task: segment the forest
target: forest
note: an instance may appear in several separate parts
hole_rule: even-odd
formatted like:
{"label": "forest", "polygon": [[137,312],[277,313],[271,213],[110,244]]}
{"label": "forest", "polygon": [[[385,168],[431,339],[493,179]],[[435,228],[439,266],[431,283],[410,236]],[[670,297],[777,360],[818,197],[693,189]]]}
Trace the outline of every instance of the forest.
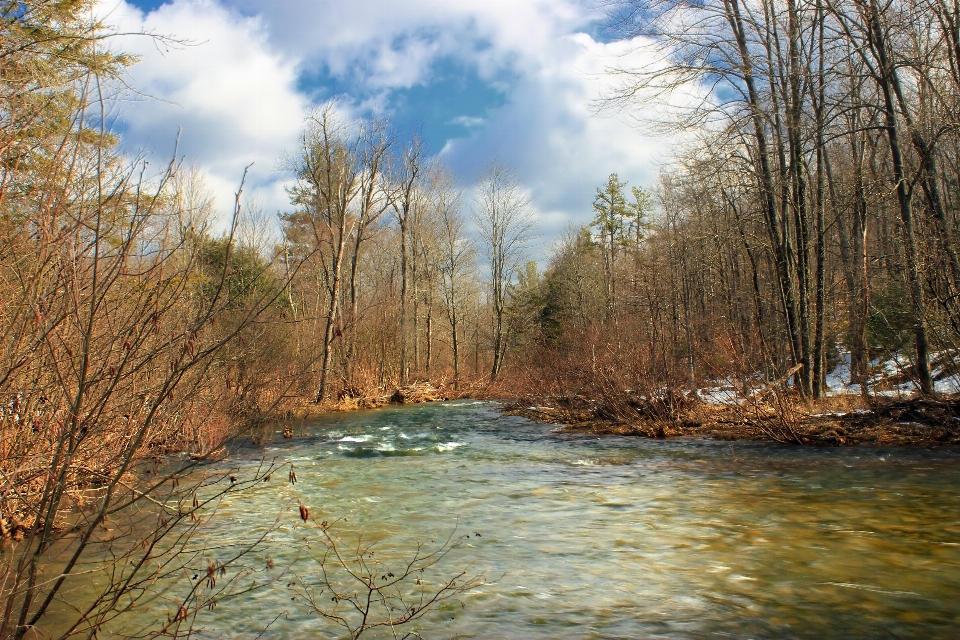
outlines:
{"label": "forest", "polygon": [[[120,152],[109,105],[137,58],[113,49],[110,26],[91,18],[92,0],[28,0],[0,4],[0,536],[26,553],[2,553],[0,637],[22,637],[43,621],[70,571],[76,571],[106,521],[127,509],[149,507],[158,491],[176,492],[176,477],[143,481],[143,465],[180,452],[199,464],[240,435],[262,444],[273,419],[429,397],[533,398],[567,407],[603,399],[606,417],[622,423],[671,421],[706,388],[724,386],[743,396],[779,383],[770,411],[783,413],[782,403],[810,408],[829,394],[828,374],[841,365],[843,387],[869,404],[890,391],[931,401],[952,392],[960,337],[960,7],[943,0],[612,0],[604,5],[611,39],[660,44],[657,65],[607,69],[617,85],[595,108],[622,114],[649,104],[667,105],[653,128],[678,140],[673,159],[652,185],[628,185],[615,173],[596,188],[592,224],[566,228],[544,265],[530,259],[538,232],[536,208],[516,171],[492,158],[480,177],[456,176],[415,136],[406,136],[385,117],[343,118],[335,101],[316,106],[283,166],[292,177],[287,211],[274,212],[247,205],[240,175],[231,219],[219,219],[202,173],[176,153],[161,172]],[[67,538],[75,540],[58,580],[41,581],[46,552]],[[93,632],[127,601],[116,595],[83,612],[83,629]],[[183,508],[142,540],[158,540],[194,514]],[[113,594],[139,589],[132,575]],[[771,432],[797,442],[796,432]]]}

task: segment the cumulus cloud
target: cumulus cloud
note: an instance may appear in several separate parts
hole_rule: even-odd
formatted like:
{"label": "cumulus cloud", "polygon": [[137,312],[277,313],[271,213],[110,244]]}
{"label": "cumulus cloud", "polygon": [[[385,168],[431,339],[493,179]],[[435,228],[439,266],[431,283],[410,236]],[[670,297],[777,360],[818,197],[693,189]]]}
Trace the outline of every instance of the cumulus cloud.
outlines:
{"label": "cumulus cloud", "polygon": [[145,32],[169,36],[179,41],[166,43],[142,36],[122,36],[116,46],[139,56],[141,61],[130,70],[130,84],[145,96],[123,105],[120,115],[124,148],[133,153],[142,152],[159,163],[168,163],[176,136],[180,132],[179,154],[203,169],[221,212],[228,211],[246,165],[253,163],[246,188],[270,211],[287,206],[283,183],[287,176],[278,171],[278,160],[285,150],[294,148],[308,105],[307,99],[296,90],[299,59],[273,48],[261,18],[244,16],[211,0],[176,0],[146,14],[129,4],[101,5],[106,21],[123,33]]}
{"label": "cumulus cloud", "polygon": [[656,57],[637,43],[598,43],[585,32],[598,17],[588,3],[575,0],[425,0],[403,3],[381,0],[274,2],[268,8],[253,0],[233,0],[233,5],[247,11],[259,10],[271,27],[271,41],[303,56],[304,65],[316,65],[356,87],[358,93],[382,91],[377,99],[366,96],[367,104],[390,112],[387,89],[429,84],[432,65],[439,59],[462,59],[491,84],[506,74],[515,79],[506,89],[505,104],[480,118],[472,115],[450,120],[468,127],[468,137],[449,140],[441,153],[467,183],[494,157],[517,168],[540,212],[545,242],[556,235],[569,220],[581,225],[589,222],[594,191],[612,171],[634,184],[650,185],[655,177],[656,160],[668,142],[639,132],[631,119],[613,114],[597,115],[593,104],[611,84],[602,72],[631,52],[629,64],[650,64]]}
{"label": "cumulus cloud", "polygon": [[427,80],[431,63],[439,57],[451,55],[469,59],[484,75],[491,77],[506,64],[518,64],[532,71],[536,66],[530,55],[549,56],[548,47],[558,34],[568,33],[589,21],[591,15],[584,2],[569,0],[421,0],[414,2],[397,2],[393,0],[320,0],[308,1],[286,0],[264,3],[260,0],[230,0],[231,5],[243,11],[262,15],[271,26],[271,40],[277,48],[322,62],[334,75],[377,86],[405,87]]}
{"label": "cumulus cloud", "polygon": [[613,171],[634,185],[650,185],[671,141],[641,133],[627,116],[595,113],[595,100],[612,87],[605,68],[625,63],[642,67],[658,59],[640,43],[602,43],[588,35],[598,17],[588,0],[422,0],[400,3],[393,0],[274,0],[175,0],[146,15],[122,2],[114,15],[126,30],[144,29],[192,40],[200,45],[160,50],[142,39],[123,45],[141,54],[143,61],[132,70],[136,86],[173,104],[148,100],[126,108],[127,143],[166,149],[178,126],[183,126],[183,151],[206,169],[221,201],[233,190],[244,165],[256,160],[255,184],[267,209],[284,207],[283,176],[273,171],[281,152],[294,148],[310,101],[298,88],[298,81],[313,74],[336,78],[338,89],[346,94],[342,109],[352,116],[372,111],[390,114],[397,91],[430,86],[439,61],[453,60],[502,94],[502,100],[480,113],[455,111],[443,119],[462,128],[440,153],[467,186],[494,157],[514,167],[538,208],[545,245],[569,223],[586,224],[591,220],[594,191]]}
{"label": "cumulus cloud", "polygon": [[542,244],[546,245],[558,236],[568,224],[587,225],[593,216],[592,203],[596,189],[614,172],[634,186],[651,187],[659,165],[674,140],[638,128],[633,114],[597,113],[598,101],[611,87],[611,80],[603,71],[629,52],[632,63],[641,65],[654,59],[654,53],[644,48],[644,43],[608,44],[597,42],[584,32],[558,37],[550,48],[551,63],[540,66],[537,73],[523,76],[514,88],[507,104],[491,113],[484,128],[467,138],[449,141],[441,155],[463,175],[476,175],[493,156],[518,169],[539,211]]}

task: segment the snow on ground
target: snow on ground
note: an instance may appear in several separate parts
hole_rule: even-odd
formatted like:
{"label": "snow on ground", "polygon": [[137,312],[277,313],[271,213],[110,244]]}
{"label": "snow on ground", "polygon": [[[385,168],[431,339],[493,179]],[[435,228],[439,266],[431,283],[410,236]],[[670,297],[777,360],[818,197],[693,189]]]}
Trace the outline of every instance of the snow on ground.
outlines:
{"label": "snow on ground", "polygon": [[[897,397],[910,396],[919,389],[914,381],[907,381],[884,390],[873,389],[886,379],[901,376],[906,368],[911,367],[911,362],[897,353],[885,360],[874,359],[870,363],[871,369],[876,372],[867,382],[872,394],[887,397]],[[825,377],[828,389],[827,395],[860,394],[860,385],[850,383],[850,353],[845,351],[836,367]],[[960,392],[960,375],[955,375],[935,381],[935,392],[948,394]],[[933,371],[934,376],[941,375],[943,371],[942,365]],[[931,355],[931,360],[939,360],[943,354],[936,353]]]}
{"label": "snow on ground", "polygon": [[861,392],[860,384],[850,384],[850,366],[851,358],[849,352],[844,352],[838,364],[832,371],[828,373],[825,380],[827,388],[826,395],[859,395]]}
{"label": "snow on ground", "polygon": [[708,387],[697,389],[697,395],[704,403],[714,405],[739,404],[739,399],[738,394],[734,387],[714,386],[716,387]]}
{"label": "snow on ground", "polygon": [[960,392],[960,374],[955,374],[955,375],[939,380],[935,382],[935,390],[939,393],[944,393],[951,394]]}
{"label": "snow on ground", "polygon": [[911,366],[910,360],[902,357],[899,353],[894,353],[891,357],[881,362],[877,359],[871,360],[870,365],[874,370],[880,369],[873,377],[875,378],[892,377],[902,374],[904,370]]}
{"label": "snow on ground", "polygon": [[[870,369],[875,372],[868,382],[868,387],[872,395],[895,398],[906,397],[915,394],[918,388],[914,381],[907,381],[883,390],[878,390],[874,388],[890,378],[902,376],[904,370],[911,366],[910,360],[899,354],[895,354],[885,360],[875,359],[870,362]],[[715,405],[739,404],[744,398],[742,391],[743,383],[733,378],[713,380],[713,386],[700,387],[695,394],[705,403]],[[850,384],[850,352],[843,352],[837,365],[826,376],[827,396],[858,395],[862,392],[859,384]],[[956,374],[934,382],[936,392],[945,394],[960,393],[960,374]],[[748,383],[751,392],[762,387],[765,382],[756,374]],[[942,375],[943,368],[938,366],[933,375]],[[941,354],[933,354],[932,360],[938,360]],[[787,386],[792,384],[791,378]]]}
{"label": "snow on ground", "polygon": [[870,389],[870,395],[891,398],[902,398],[909,397],[915,394],[919,387],[912,381],[909,381],[902,384],[893,386],[892,388],[882,390]]}
{"label": "snow on ground", "polygon": [[[719,405],[739,404],[743,396],[738,390],[743,389],[743,383],[739,380],[731,376],[721,379],[713,379],[713,386],[703,387],[696,390],[696,396],[706,404]],[[747,383],[760,381],[758,377],[754,376]]]}

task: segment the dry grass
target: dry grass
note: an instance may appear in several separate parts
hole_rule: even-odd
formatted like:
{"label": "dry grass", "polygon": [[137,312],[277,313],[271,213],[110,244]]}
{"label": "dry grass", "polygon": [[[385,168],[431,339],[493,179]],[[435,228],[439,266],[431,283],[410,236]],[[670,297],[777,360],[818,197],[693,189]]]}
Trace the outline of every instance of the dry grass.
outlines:
{"label": "dry grass", "polygon": [[276,418],[291,420],[300,420],[329,413],[376,409],[391,405],[424,403],[446,401],[469,397],[497,397],[484,394],[488,389],[479,385],[461,384],[459,390],[441,380],[436,382],[426,381],[418,381],[410,384],[389,389],[372,388],[361,391],[355,391],[356,395],[341,393],[339,397],[330,399],[322,403],[316,403],[310,393],[285,398],[275,413]]}

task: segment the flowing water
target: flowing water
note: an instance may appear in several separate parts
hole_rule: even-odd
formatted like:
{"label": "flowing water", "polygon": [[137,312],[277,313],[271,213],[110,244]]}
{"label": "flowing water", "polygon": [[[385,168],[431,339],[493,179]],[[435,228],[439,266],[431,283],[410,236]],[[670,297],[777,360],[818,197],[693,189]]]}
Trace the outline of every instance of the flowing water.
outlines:
{"label": "flowing water", "polygon": [[[558,434],[555,427],[499,415],[494,404],[462,401],[335,415],[305,424],[298,438],[269,445],[266,457],[293,464],[300,482],[294,486],[274,479],[225,502],[216,521],[218,540],[242,539],[275,516],[281,505],[303,501],[317,520],[347,517],[338,527],[362,531],[387,554],[409,555],[415,541],[446,536],[454,528],[472,535],[446,559],[440,570],[481,569],[491,582],[430,613],[417,628],[427,638],[595,638],[820,637],[901,638],[956,637],[960,632],[960,456],[957,451],[852,448],[822,449],[688,439],[660,441],[627,437],[593,437]],[[221,605],[201,618],[205,637],[252,637],[274,620],[264,637],[337,637],[337,631],[315,614],[310,616],[285,581]],[[301,524],[294,508],[283,516],[269,548],[278,568],[294,559],[315,530]],[[253,455],[220,463],[238,474],[251,474],[261,461]],[[296,571],[309,574],[311,567],[297,564]]]}

